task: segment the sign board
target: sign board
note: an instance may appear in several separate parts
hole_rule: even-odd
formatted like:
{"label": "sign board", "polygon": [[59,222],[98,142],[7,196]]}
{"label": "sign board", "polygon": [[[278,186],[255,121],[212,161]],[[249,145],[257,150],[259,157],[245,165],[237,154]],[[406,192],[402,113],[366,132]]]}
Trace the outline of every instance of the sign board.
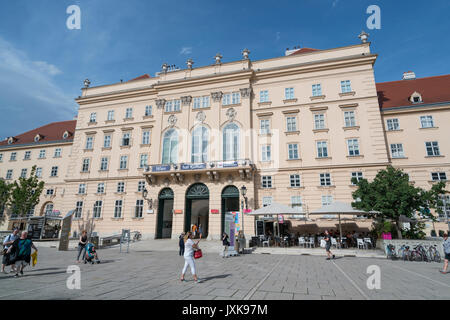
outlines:
{"label": "sign board", "polygon": [[183,212],[183,210],[173,210],[173,213],[176,214],[182,214]]}
{"label": "sign board", "polygon": [[235,250],[235,232],[236,228],[235,223],[236,216],[235,218],[236,213],[234,212],[226,212],[224,218],[224,231],[229,235],[229,239],[230,245],[228,248],[228,252],[227,255],[237,255],[237,253]]}
{"label": "sign board", "polygon": [[283,224],[284,222],[284,216],[283,215],[279,215],[278,218],[279,223]]}
{"label": "sign board", "polygon": [[195,170],[206,169],[206,163],[192,164],[188,164],[182,163],[180,169],[183,170]]}
{"label": "sign board", "polygon": [[147,212],[147,214],[153,214],[154,212],[154,210],[152,209],[148,209]]}
{"label": "sign board", "polygon": [[129,246],[131,235],[130,229],[122,229],[122,232],[120,240],[120,252],[122,252],[122,244],[127,243],[127,254],[129,251]]}
{"label": "sign board", "polygon": [[217,209],[211,209],[211,214],[219,214],[219,210]]}
{"label": "sign board", "polygon": [[76,210],[71,210],[63,219],[62,227],[61,230],[59,247],[58,251],[68,251],[69,247],[69,239],[71,230],[72,220],[73,214],[74,214]]}
{"label": "sign board", "polygon": [[159,172],[170,171],[171,167],[170,165],[155,165],[153,166],[152,167],[152,172]]}
{"label": "sign board", "polygon": [[244,209],[243,213],[244,211],[244,215],[245,214],[251,213],[253,211],[250,209]]}
{"label": "sign board", "polygon": [[238,167],[238,162],[236,161],[230,161],[226,162],[218,162],[217,164],[217,168],[223,168]]}
{"label": "sign board", "polygon": [[258,220],[256,222],[256,234],[257,236],[262,235],[264,235],[264,221]]}

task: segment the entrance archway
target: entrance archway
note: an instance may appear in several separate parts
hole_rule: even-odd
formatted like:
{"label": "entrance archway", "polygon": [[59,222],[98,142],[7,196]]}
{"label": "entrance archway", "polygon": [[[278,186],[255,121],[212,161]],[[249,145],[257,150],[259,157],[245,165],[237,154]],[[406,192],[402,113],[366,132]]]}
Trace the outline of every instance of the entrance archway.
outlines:
{"label": "entrance archway", "polygon": [[[188,188],[186,194],[185,227],[184,226],[185,232],[192,231],[192,227],[194,224],[198,227],[201,226],[202,232],[202,238],[206,238],[208,236],[209,220],[209,190],[207,186],[201,183],[198,183],[193,185]],[[198,235],[198,229],[197,232]]]}
{"label": "entrance archway", "polygon": [[158,205],[157,226],[156,239],[162,239],[171,238],[172,234],[173,209],[174,194],[172,189],[168,188],[164,188],[160,193],[158,199]]}
{"label": "entrance archway", "polygon": [[238,188],[233,185],[232,185],[225,187],[222,192],[221,199],[222,199],[221,204],[221,235],[224,231],[225,221],[225,213],[228,212],[238,212],[239,210],[239,192]]}

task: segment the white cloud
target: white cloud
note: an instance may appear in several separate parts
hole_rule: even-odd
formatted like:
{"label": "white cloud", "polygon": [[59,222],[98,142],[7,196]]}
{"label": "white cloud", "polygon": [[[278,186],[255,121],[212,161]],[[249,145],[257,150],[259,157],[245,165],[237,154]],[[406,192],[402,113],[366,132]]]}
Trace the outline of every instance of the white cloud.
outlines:
{"label": "white cloud", "polygon": [[45,72],[53,76],[56,75],[63,73],[55,66],[44,61],[34,61],[33,63],[37,68],[43,72]]}
{"label": "white cloud", "polygon": [[334,7],[336,7],[339,1],[340,0],[333,0],[332,5]]}
{"label": "white cloud", "polygon": [[187,55],[192,53],[192,47],[182,47],[181,51],[180,52],[181,55]]}

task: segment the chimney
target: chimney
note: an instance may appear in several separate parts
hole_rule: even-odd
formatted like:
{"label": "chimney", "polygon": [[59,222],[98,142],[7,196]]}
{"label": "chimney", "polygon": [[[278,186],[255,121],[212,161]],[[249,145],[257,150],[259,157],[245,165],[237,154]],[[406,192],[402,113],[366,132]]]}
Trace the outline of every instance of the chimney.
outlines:
{"label": "chimney", "polygon": [[285,52],[285,56],[288,56],[299,50],[300,50],[300,46],[298,46],[294,47],[294,48],[290,50],[288,47]]}
{"label": "chimney", "polygon": [[404,71],[402,80],[412,80],[416,79],[416,76],[414,72],[410,71],[406,72],[405,73]]}

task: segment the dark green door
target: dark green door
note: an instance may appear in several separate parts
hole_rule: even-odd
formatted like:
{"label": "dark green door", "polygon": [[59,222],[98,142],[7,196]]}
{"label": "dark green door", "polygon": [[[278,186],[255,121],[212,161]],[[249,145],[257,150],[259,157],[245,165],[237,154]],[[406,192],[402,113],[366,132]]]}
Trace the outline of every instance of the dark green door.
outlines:
{"label": "dark green door", "polygon": [[[169,188],[164,188],[160,193],[158,200],[158,207],[157,226],[157,230],[156,239],[161,239],[163,238],[163,234],[164,214],[165,210],[169,210],[172,211],[173,207],[173,201],[167,201],[169,200],[173,200],[174,196],[173,191]],[[172,208],[167,208],[166,206],[171,204]]]}

